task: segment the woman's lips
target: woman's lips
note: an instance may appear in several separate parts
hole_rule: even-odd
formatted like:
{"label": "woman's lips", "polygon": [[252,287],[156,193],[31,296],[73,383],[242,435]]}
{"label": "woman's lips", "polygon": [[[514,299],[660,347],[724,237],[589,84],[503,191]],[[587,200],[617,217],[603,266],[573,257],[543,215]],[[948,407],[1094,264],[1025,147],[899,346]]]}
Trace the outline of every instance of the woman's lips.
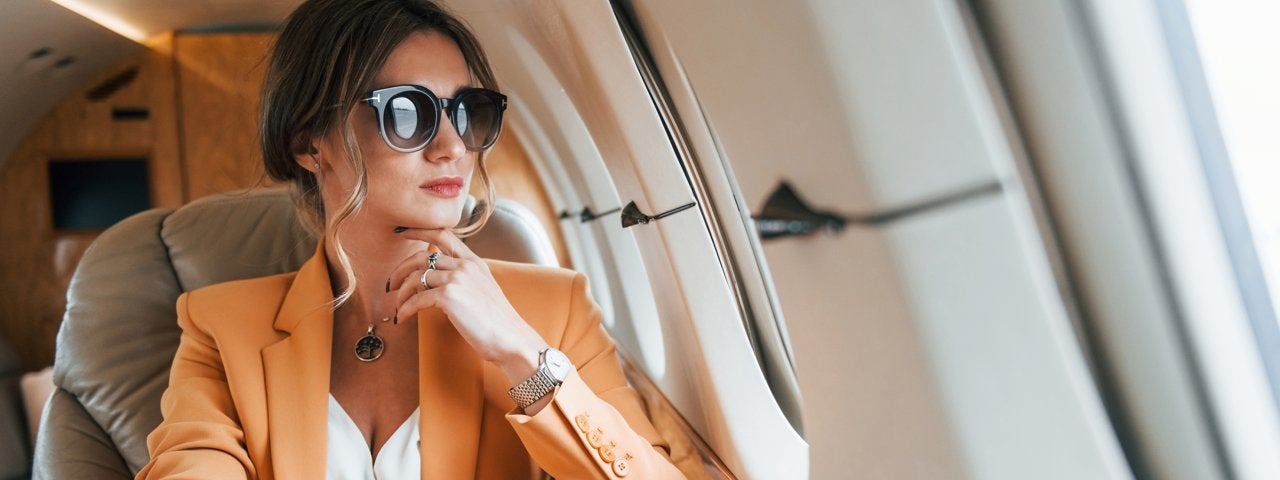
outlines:
{"label": "woman's lips", "polygon": [[422,189],[434,195],[446,198],[452,198],[456,197],[462,193],[463,182],[461,178],[455,177],[440,177],[432,180],[421,186]]}

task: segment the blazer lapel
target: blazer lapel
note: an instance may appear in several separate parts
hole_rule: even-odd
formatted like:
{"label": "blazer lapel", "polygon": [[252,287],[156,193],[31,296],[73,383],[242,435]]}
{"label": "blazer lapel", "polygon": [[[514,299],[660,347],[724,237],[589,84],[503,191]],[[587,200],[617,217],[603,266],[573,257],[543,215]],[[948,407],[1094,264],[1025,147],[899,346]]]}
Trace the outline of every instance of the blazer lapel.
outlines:
{"label": "blazer lapel", "polygon": [[275,328],[288,336],[262,350],[265,379],[271,464],[276,479],[311,479],[324,477],[327,451],[327,416],[333,321],[330,305],[332,294],[322,244],[317,246],[317,253],[299,269],[275,319]]}
{"label": "blazer lapel", "polygon": [[420,449],[423,479],[458,478],[474,478],[484,409],[483,383],[483,360],[457,331],[445,314],[435,307],[419,312],[420,435]]}

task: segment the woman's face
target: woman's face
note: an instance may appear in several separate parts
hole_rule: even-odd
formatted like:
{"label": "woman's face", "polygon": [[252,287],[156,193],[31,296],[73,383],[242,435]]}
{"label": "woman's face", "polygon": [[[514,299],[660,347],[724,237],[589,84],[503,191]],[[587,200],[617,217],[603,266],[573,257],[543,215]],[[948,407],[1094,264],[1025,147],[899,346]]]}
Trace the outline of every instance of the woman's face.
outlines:
{"label": "woman's face", "polygon": [[[362,229],[381,229],[389,233],[397,226],[420,228],[445,228],[455,226],[459,221],[476,163],[476,153],[468,151],[447,116],[442,111],[435,138],[424,149],[410,153],[403,153],[390,148],[381,137],[375,110],[364,103],[359,103],[348,118],[364,160],[368,176],[368,193],[363,209],[352,216],[348,222]],[[451,39],[436,32],[417,32],[410,35],[394,49],[374,81],[374,89],[398,85],[416,85],[425,87],[441,98],[453,98],[458,90],[471,86],[469,71],[461,51]],[[329,215],[338,210],[358,180],[347,159],[340,132],[333,132],[322,139],[317,146],[326,169],[320,179],[326,210]]]}

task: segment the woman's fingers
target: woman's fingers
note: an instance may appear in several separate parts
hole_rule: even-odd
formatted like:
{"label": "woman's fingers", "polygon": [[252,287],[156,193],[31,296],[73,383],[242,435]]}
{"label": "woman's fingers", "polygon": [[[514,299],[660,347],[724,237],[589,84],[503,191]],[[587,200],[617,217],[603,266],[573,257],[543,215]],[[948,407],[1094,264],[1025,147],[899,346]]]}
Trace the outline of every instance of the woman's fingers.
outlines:
{"label": "woman's fingers", "polygon": [[414,229],[410,228],[400,233],[401,236],[427,242],[435,245],[439,248],[447,255],[458,258],[465,259],[477,259],[478,257],[455,235],[451,231],[444,229]]}
{"label": "woman's fingers", "polygon": [[[415,254],[405,260],[394,270],[392,279],[387,284],[396,290],[397,320],[412,317],[419,310],[433,306],[444,309],[462,329],[464,324],[475,328],[470,319],[479,318],[470,309],[474,309],[475,303],[493,297],[491,290],[497,290],[499,296],[503,295],[493,280],[486,263],[472,252],[458,237],[448,230],[407,229],[399,233],[403,237],[428,243],[441,251],[434,270],[427,270],[428,257],[427,253]],[[461,320],[454,318],[454,314],[462,314],[465,318]],[[423,288],[423,275],[425,271],[427,288]]]}
{"label": "woman's fingers", "polygon": [[419,269],[408,273],[410,274],[403,279],[403,283],[397,288],[396,303],[402,310],[404,304],[408,299],[417,294],[424,291],[422,284],[423,277],[423,273],[427,272],[425,277],[428,288],[426,290],[437,289],[450,283],[456,274],[454,271],[442,270],[429,270]]}
{"label": "woman's fingers", "polygon": [[406,321],[415,317],[419,311],[431,307],[438,306],[442,294],[437,290],[420,291],[403,300],[398,302],[399,306],[396,312],[397,322],[402,321]]}
{"label": "woman's fingers", "polygon": [[[428,253],[421,251],[413,254],[402,260],[392,271],[388,276],[387,291],[398,290],[407,276],[415,270],[424,268],[427,263]],[[439,268],[439,261],[437,261],[437,268]]]}
{"label": "woman's fingers", "polygon": [[[416,270],[420,276],[422,270],[429,265],[429,254],[425,252],[417,252],[401,261],[393,270],[389,276],[387,286],[387,291],[398,290],[406,282],[414,279],[409,277]],[[458,259],[440,253],[437,258],[435,270],[455,270],[460,267]]]}

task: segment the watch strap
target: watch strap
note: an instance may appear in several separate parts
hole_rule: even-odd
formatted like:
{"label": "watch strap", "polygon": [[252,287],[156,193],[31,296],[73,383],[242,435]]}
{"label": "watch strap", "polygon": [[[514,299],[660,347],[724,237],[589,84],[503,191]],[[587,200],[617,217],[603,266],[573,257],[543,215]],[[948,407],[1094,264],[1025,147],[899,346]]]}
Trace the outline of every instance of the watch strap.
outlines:
{"label": "watch strap", "polygon": [[540,365],[538,370],[531,376],[519,384],[508,390],[508,394],[515,402],[518,407],[522,410],[534,403],[549,393],[557,386],[562,383],[552,376],[548,368],[544,365]]}

